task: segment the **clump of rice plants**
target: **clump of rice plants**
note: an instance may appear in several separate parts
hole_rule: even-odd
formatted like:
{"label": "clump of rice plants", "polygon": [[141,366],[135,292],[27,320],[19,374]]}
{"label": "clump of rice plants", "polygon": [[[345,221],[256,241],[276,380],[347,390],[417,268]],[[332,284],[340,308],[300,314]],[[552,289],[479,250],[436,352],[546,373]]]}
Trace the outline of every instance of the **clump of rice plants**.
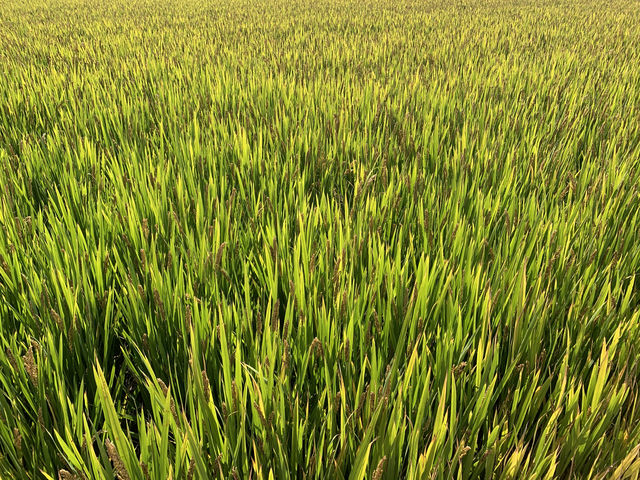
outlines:
{"label": "clump of rice plants", "polygon": [[0,9],[0,478],[24,479],[510,479],[637,479],[640,475],[640,11],[637,1],[421,0],[187,0],[175,3],[156,0],[3,0]]}

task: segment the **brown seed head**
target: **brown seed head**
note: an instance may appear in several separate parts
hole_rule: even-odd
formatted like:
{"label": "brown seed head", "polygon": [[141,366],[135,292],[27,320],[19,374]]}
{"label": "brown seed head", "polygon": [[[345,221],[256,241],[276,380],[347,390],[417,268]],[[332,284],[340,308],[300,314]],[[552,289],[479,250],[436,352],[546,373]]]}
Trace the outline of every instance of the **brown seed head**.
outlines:
{"label": "brown seed head", "polygon": [[145,462],[141,462],[141,464],[140,464],[145,480],[150,480],[150,476],[147,464]]}
{"label": "brown seed head", "polygon": [[14,428],[13,431],[14,442],[14,446],[17,452],[20,454],[22,445],[22,438],[18,428]]}
{"label": "brown seed head", "polygon": [[9,274],[10,270],[9,266],[2,255],[0,255],[0,265],[7,274]]}
{"label": "brown seed head", "polygon": [[33,349],[32,345],[27,352],[23,357],[23,364],[26,371],[33,385],[37,387],[38,379],[38,368],[34,358]]}
{"label": "brown seed head", "polygon": [[56,324],[60,330],[62,330],[64,326],[61,318],[56,311],[52,308],[50,309],[50,313]]}
{"label": "brown seed head", "polygon": [[157,377],[157,382],[161,389],[164,395],[166,396],[168,392],[168,388],[166,384],[164,383],[162,379],[158,378]]}
{"label": "brown seed head", "polygon": [[166,316],[165,309],[164,305],[162,301],[159,293],[157,289],[154,289],[154,299],[156,304],[157,310],[162,320],[166,320]]}
{"label": "brown seed head", "polygon": [[147,218],[143,218],[142,221],[142,229],[145,239],[148,239],[149,233],[149,229],[148,222]]}
{"label": "brown seed head", "polygon": [[239,406],[238,391],[238,389],[235,380],[233,380],[232,383],[232,392],[233,408],[236,412]]}
{"label": "brown seed head", "polygon": [[271,328],[274,332],[278,329],[279,319],[279,309],[280,303],[279,299],[277,299],[273,308],[271,318]]}
{"label": "brown seed head", "polygon": [[112,464],[117,477],[121,480],[130,480],[130,477],[122,460],[118,453],[116,448],[114,444],[108,439],[106,439],[105,444],[108,456]]}
{"label": "brown seed head", "polygon": [[223,242],[219,247],[216,254],[215,263],[215,269],[218,270],[220,266],[222,257],[224,250],[227,245],[227,242]]}
{"label": "brown seed head", "polygon": [[188,304],[186,307],[185,320],[185,322],[187,326],[189,332],[191,332],[192,326],[192,312],[191,308]]}
{"label": "brown seed head", "polygon": [[5,353],[9,362],[14,370],[17,370],[17,363],[15,357],[10,349],[8,347],[5,349]]}
{"label": "brown seed head", "polygon": [[234,480],[240,480],[238,472],[236,467],[233,467],[231,473],[232,476]]}
{"label": "brown seed head", "polygon": [[262,332],[263,324],[262,319],[262,315],[260,311],[257,312],[256,326],[256,330],[259,336]]}
{"label": "brown seed head", "polygon": [[193,459],[191,459],[189,465],[189,467],[187,475],[187,480],[192,480],[194,472],[195,466],[195,460]]}
{"label": "brown seed head", "polygon": [[317,359],[323,358],[324,354],[322,344],[318,338],[319,337],[315,337],[312,342],[310,348],[310,352],[314,354],[315,355]]}
{"label": "brown seed head", "polygon": [[58,479],[61,480],[76,480],[80,477],[64,469],[60,469],[58,473]]}
{"label": "brown seed head", "polygon": [[202,377],[204,392],[204,394],[207,399],[209,399],[210,393],[210,383],[207,374],[205,370],[202,370],[201,375],[202,373]]}
{"label": "brown seed head", "polygon": [[387,458],[385,455],[378,463],[376,469],[373,474],[372,479],[375,480],[379,480],[381,479],[384,472],[385,465],[386,465]]}

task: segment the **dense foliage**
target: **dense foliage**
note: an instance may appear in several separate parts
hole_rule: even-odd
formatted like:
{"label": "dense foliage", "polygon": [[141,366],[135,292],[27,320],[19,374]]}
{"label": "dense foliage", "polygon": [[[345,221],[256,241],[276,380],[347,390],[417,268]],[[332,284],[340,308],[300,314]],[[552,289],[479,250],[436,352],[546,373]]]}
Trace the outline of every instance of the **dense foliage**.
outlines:
{"label": "dense foliage", "polygon": [[265,478],[369,479],[426,478],[639,478],[640,462],[640,4],[636,1],[254,0],[2,0],[0,9],[0,478],[120,479]]}

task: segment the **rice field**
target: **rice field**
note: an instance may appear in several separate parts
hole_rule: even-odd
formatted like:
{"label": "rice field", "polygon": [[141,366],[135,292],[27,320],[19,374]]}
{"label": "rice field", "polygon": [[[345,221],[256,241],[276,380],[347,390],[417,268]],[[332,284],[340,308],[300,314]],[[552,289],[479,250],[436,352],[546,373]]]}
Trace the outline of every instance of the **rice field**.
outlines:
{"label": "rice field", "polygon": [[636,0],[230,0],[1,0],[0,13],[0,479],[234,479],[640,479],[640,2]]}

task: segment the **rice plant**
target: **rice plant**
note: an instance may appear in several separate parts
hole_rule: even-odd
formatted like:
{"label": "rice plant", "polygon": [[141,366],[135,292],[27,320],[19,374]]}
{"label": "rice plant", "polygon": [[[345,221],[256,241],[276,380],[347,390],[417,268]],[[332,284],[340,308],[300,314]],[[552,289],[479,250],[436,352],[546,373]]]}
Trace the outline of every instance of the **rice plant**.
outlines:
{"label": "rice plant", "polygon": [[501,479],[640,479],[640,62],[640,5],[637,0],[316,0],[2,0],[0,16],[0,478],[15,479]]}

